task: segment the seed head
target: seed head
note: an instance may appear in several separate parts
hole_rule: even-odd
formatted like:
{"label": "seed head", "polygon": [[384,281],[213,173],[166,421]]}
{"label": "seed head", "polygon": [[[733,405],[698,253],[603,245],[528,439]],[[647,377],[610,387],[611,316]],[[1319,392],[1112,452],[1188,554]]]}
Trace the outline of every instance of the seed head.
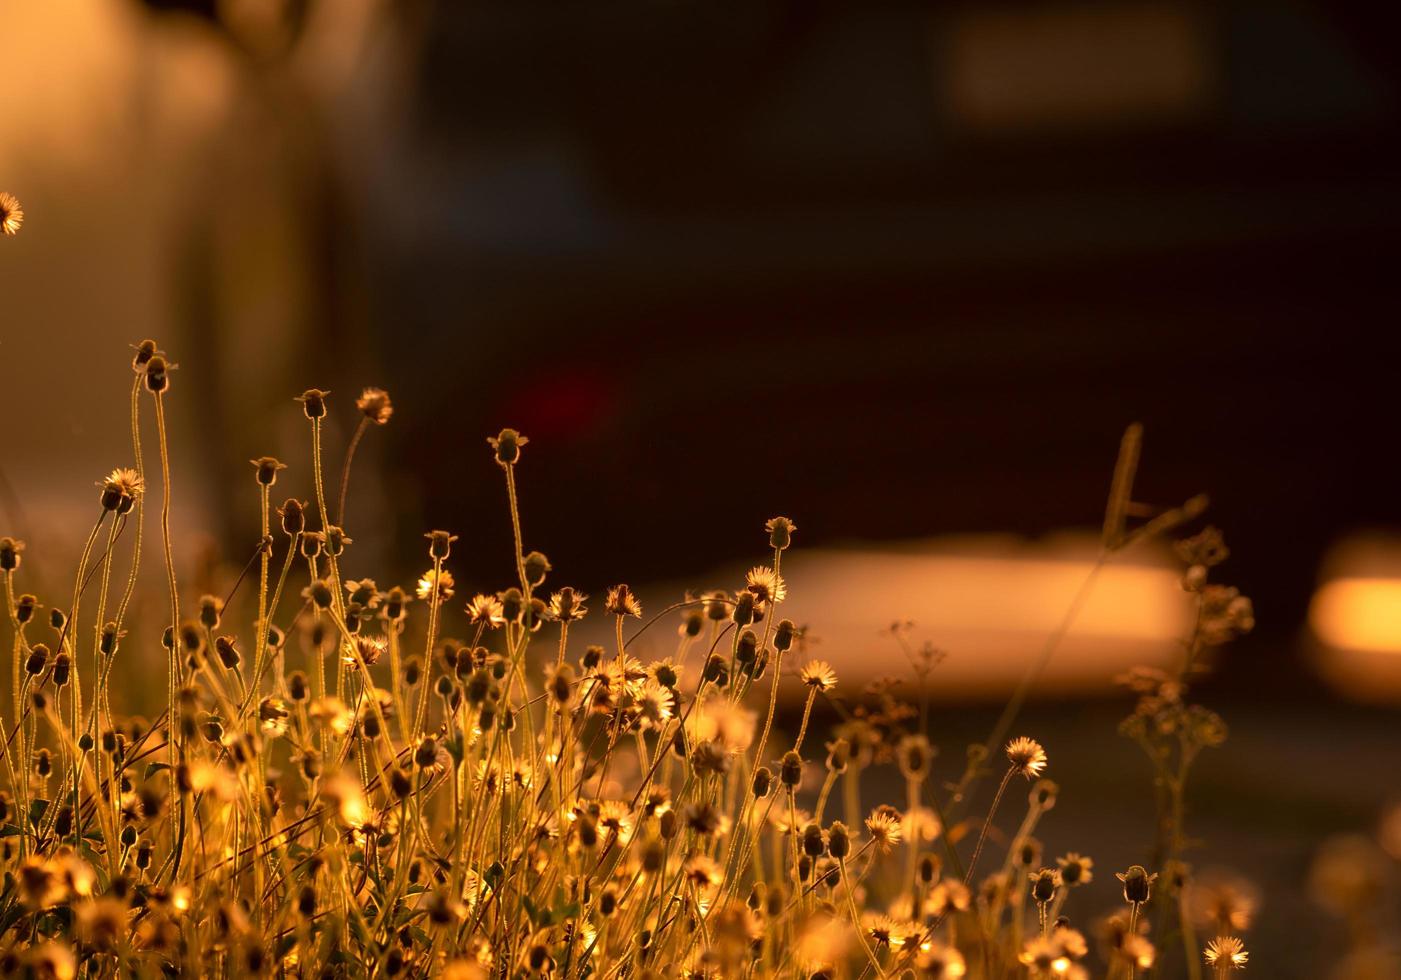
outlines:
{"label": "seed head", "polygon": [[836,686],[837,676],[833,668],[827,661],[815,660],[804,666],[800,673],[800,678],[804,684],[820,693],[830,690]]}
{"label": "seed head", "polygon": [[429,542],[429,557],[438,560],[445,560],[450,556],[451,544],[458,539],[457,535],[443,530],[434,530],[423,535]]}
{"label": "seed head", "polygon": [[1150,896],[1151,886],[1159,876],[1155,873],[1149,874],[1142,866],[1133,865],[1126,872],[1116,873],[1116,877],[1124,884],[1124,893],[1125,901],[1132,905],[1139,905],[1147,902]]}
{"label": "seed head", "polygon": [[388,392],[378,387],[365,387],[356,401],[356,407],[362,414],[374,424],[383,425],[388,422],[393,413],[394,409]]}
{"label": "seed head", "polygon": [[278,510],[283,530],[290,538],[305,532],[305,504],[301,501],[294,498],[288,498]]}
{"label": "seed head", "polygon": [[786,517],[779,516],[770,519],[765,523],[765,528],[769,533],[771,546],[777,550],[785,550],[790,546],[792,533],[796,530],[796,525]]}
{"label": "seed head", "polygon": [[136,470],[119,468],[113,470],[106,478],[96,484],[101,488],[100,501],[104,510],[122,515],[129,513],[144,491],[144,482]]}
{"label": "seed head", "polygon": [[489,437],[487,441],[495,452],[495,457],[498,463],[503,466],[512,466],[519,460],[521,447],[530,441],[513,429],[505,428],[495,437]]}
{"label": "seed head", "polygon": [[21,562],[21,554],[25,548],[25,542],[11,537],[0,537],[0,570],[9,571],[17,570]]}
{"label": "seed head", "polygon": [[279,471],[288,467],[273,456],[263,456],[250,460],[251,464],[255,467],[255,479],[259,485],[270,487],[274,485]]}
{"label": "seed head", "polygon": [[330,393],[329,391],[313,388],[309,388],[294,399],[302,403],[304,412],[307,418],[314,421],[323,418],[327,412],[325,400]]}
{"label": "seed head", "polygon": [[789,787],[797,787],[802,780],[803,760],[798,753],[790,750],[782,757],[780,765],[780,780]]}
{"label": "seed head", "polygon": [[159,353],[155,353],[145,363],[145,383],[148,390],[155,394],[161,394],[169,389],[169,372],[177,367],[176,365],[168,363],[167,359]]}

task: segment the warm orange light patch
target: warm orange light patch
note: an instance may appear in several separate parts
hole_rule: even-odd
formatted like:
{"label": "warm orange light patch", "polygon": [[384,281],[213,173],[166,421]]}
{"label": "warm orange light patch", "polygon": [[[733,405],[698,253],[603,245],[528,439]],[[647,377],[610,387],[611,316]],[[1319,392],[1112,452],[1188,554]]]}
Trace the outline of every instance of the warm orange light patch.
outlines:
{"label": "warm orange light patch", "polygon": [[1359,577],[1336,579],[1325,584],[1316,592],[1310,608],[1310,624],[1320,639],[1329,646],[1352,650],[1401,653],[1401,578]]}

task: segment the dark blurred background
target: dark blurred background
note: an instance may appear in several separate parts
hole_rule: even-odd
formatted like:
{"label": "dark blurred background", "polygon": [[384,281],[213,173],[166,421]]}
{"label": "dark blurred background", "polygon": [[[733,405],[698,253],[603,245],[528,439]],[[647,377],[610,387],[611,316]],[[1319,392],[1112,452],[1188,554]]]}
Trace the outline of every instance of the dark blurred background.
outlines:
{"label": "dark blurred background", "polygon": [[[511,424],[532,438],[522,479],[528,533],[567,579],[595,593],[614,580],[678,583],[762,557],[764,518],[790,513],[807,548],[883,550],[952,535],[1041,535],[1097,526],[1120,433],[1133,420],[1147,427],[1137,498],[1168,506],[1204,490],[1234,552],[1224,576],[1254,599],[1259,628],[1226,655],[1204,693],[1239,733],[1203,778],[1217,787],[1201,834],[1260,878],[1295,883],[1324,833],[1370,827],[1385,799],[1400,792],[1401,607],[1386,590],[1371,605],[1381,637],[1360,660],[1308,627],[1311,598],[1327,579],[1401,580],[1397,500],[1397,234],[1401,229],[1398,7],[1383,4],[1296,2],[633,2],[563,3],[52,0],[9,10],[0,86],[0,183],[27,205],[23,234],[0,244],[0,349],[18,413],[3,469],[33,536],[69,541],[86,531],[89,482],[123,460],[126,343],[155,334],[181,364],[173,407],[176,445],[195,458],[177,517],[238,564],[253,527],[245,459],[268,451],[301,462],[306,430],[289,397],[315,383],[345,410],[361,384],[388,387],[399,411],[365,443],[347,522],[360,547],[407,578],[420,561],[416,535],[438,525],[459,532],[458,578],[494,589],[510,544],[498,474],[486,463],[483,436]],[[1281,961],[1290,946],[1328,929],[1287,883],[1264,909],[1267,976],[1314,976],[1322,960]],[[1093,754],[1125,705],[1075,698],[1036,707],[1028,725],[1059,726]],[[1082,820],[1146,778],[1127,746],[1114,746]],[[981,694],[956,726],[985,731]]]}

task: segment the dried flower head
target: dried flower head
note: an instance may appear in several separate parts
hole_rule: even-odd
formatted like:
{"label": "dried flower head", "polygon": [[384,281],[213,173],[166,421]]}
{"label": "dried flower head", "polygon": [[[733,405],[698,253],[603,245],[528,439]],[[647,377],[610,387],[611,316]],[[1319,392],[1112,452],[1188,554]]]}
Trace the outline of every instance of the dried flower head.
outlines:
{"label": "dried flower head", "polygon": [[23,222],[24,212],[19,200],[9,192],[0,192],[0,232],[7,236],[13,236],[17,234]]}
{"label": "dried flower head", "polygon": [[378,387],[365,387],[356,401],[356,409],[371,422],[378,425],[385,425],[392,416],[394,409],[388,392]]}
{"label": "dried flower head", "polygon": [[255,467],[255,477],[258,484],[269,488],[275,484],[278,472],[288,467],[273,456],[263,456],[250,460],[251,464]]}
{"label": "dried flower head", "polygon": [[1133,865],[1126,872],[1116,873],[1116,877],[1124,884],[1124,897],[1126,902],[1132,905],[1145,904],[1149,899],[1152,885],[1159,876],[1155,873],[1149,874],[1142,866]]}
{"label": "dried flower head", "polygon": [[617,616],[631,616],[640,618],[642,614],[642,606],[628,585],[620,584],[609,588],[605,601],[605,608],[608,613]]}
{"label": "dried flower head", "polygon": [[1047,764],[1047,755],[1043,747],[1035,740],[1025,737],[1018,737],[1008,743],[1005,750],[1007,756],[1013,767],[1014,771],[1030,779],[1040,776]]}
{"label": "dried flower head", "polygon": [[102,490],[100,497],[102,506],[105,510],[123,514],[128,513],[144,493],[144,482],[138,471],[127,468],[119,468],[113,470],[106,478],[97,484]]}
{"label": "dried flower head", "polygon": [[505,428],[495,437],[488,437],[488,442],[495,452],[495,457],[498,463],[503,466],[512,466],[519,460],[521,447],[527,444],[529,440],[513,429]]}
{"label": "dried flower head", "polygon": [[325,401],[330,391],[313,388],[309,388],[293,400],[302,402],[304,413],[308,419],[315,421],[324,417],[327,412]]}

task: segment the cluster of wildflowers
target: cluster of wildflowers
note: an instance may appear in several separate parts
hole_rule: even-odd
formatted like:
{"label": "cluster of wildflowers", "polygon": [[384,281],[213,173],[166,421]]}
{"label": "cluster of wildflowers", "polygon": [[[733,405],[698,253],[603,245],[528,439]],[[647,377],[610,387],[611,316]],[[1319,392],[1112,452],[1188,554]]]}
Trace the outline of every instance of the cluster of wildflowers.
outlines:
{"label": "cluster of wildflowers", "polygon": [[[1025,735],[970,749],[961,779],[937,779],[925,684],[943,653],[908,644],[909,623],[889,630],[909,655],[920,695],[911,704],[888,677],[844,698],[837,668],[807,654],[805,629],[784,616],[784,565],[798,529],[787,517],[766,522],[768,554],[732,587],[691,594],[651,617],[626,583],[589,594],[559,582],[545,553],[527,549],[515,484],[528,439],[504,428],[481,455],[503,480],[515,548],[501,583],[459,583],[450,565],[462,536],[438,528],[424,534],[417,582],[383,588],[358,563],[344,508],[355,447],[395,412],[385,390],[365,388],[333,498],[324,475],[323,428],[336,407],[332,392],[309,388],[297,399],[309,426],[310,459],[299,496],[272,492],[293,470],[271,455],[253,459],[248,503],[262,518],[245,572],[223,596],[182,594],[175,570],[165,406],[174,366],[151,340],[136,347],[131,403],[132,462],[99,481],[98,515],[77,564],[72,593],[45,603],[23,589],[24,542],[0,537],[0,561],[13,649],[0,798],[0,973],[47,977],[201,975],[630,978],[1089,977],[1093,934],[1115,978],[1159,963],[1154,897],[1160,874],[1136,865],[1121,873],[1123,912],[1084,930],[1095,862],[1075,851],[1050,859],[1033,834],[1059,797],[1044,745]],[[1200,613],[1180,671],[1133,674],[1139,705],[1127,729],[1181,785],[1194,752],[1225,737],[1219,718],[1184,701],[1200,653],[1249,628],[1249,602],[1205,580],[1225,549],[1211,531],[1182,546]],[[1167,824],[1157,861],[1188,922],[1219,932],[1190,957],[1219,971],[1243,967],[1249,958],[1238,938],[1255,911],[1242,888],[1179,872],[1180,824]],[[152,655],[165,660],[165,703],[153,722],[114,711],[114,680]],[[166,574],[165,617],[143,630],[130,620],[144,537],[157,536]],[[635,641],[678,620],[675,647],[662,660],[639,661]],[[992,832],[1009,786],[1029,787],[1016,832]],[[1001,781],[980,821],[968,813],[979,781],[1001,771]],[[775,724],[781,694],[802,698],[802,717],[792,733]],[[570,630],[584,619],[604,622],[610,643],[581,646]],[[872,800],[871,784],[902,787],[893,800]],[[816,718],[837,719],[822,736],[812,728]]]}

